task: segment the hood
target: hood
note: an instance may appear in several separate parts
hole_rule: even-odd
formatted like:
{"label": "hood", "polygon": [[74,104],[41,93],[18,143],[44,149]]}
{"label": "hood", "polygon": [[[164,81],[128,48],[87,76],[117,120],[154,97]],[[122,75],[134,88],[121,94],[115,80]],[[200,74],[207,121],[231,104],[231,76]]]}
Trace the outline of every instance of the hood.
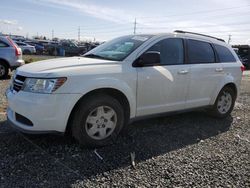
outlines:
{"label": "hood", "polygon": [[77,69],[89,66],[111,65],[118,64],[118,62],[117,61],[113,61],[98,59],[91,58],[77,57],[69,57],[67,58],[58,58],[40,61],[24,65],[20,67],[19,67],[17,71],[23,74],[24,76],[28,74],[31,75],[31,74],[35,74],[37,75],[38,73],[43,74],[50,74],[56,72],[59,70],[66,69],[70,70],[71,68],[76,69]]}

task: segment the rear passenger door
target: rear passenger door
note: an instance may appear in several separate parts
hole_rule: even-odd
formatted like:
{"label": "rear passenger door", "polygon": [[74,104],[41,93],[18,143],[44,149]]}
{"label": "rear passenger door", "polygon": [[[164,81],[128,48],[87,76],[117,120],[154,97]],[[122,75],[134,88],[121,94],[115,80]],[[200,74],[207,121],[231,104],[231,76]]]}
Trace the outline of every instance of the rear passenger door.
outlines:
{"label": "rear passenger door", "polygon": [[218,84],[223,80],[224,71],[221,63],[218,63],[215,52],[212,45],[208,42],[190,39],[187,39],[186,42],[188,62],[191,65],[190,84],[188,91],[187,100],[187,107],[192,108],[204,106],[209,105],[214,93],[217,89]]}

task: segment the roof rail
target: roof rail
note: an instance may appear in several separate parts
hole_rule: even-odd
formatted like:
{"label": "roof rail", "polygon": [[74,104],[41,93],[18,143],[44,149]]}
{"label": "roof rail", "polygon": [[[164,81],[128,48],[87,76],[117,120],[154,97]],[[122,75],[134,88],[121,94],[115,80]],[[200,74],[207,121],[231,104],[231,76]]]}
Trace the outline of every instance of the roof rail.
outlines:
{"label": "roof rail", "polygon": [[203,34],[192,32],[184,31],[180,30],[176,30],[173,32],[180,33],[184,33],[198,35],[211,38],[216,39],[220,41],[225,42],[225,40],[211,36]]}

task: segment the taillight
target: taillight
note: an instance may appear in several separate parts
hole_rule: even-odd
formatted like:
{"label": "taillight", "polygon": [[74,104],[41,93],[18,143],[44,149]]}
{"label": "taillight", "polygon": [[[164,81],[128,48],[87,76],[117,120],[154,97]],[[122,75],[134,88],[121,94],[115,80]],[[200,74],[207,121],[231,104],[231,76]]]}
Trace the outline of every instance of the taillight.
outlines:
{"label": "taillight", "polygon": [[13,41],[8,37],[7,38],[8,40],[11,44],[13,48],[14,46],[15,51],[15,55],[18,56],[22,55],[21,54],[21,51]]}
{"label": "taillight", "polygon": [[244,65],[241,66],[241,70],[243,73],[246,69]]}

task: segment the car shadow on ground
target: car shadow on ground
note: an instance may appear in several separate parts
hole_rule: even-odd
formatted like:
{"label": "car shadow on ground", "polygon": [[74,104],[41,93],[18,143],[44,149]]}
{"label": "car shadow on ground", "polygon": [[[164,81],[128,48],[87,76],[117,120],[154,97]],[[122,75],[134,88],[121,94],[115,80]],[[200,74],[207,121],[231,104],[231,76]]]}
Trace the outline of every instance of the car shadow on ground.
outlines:
{"label": "car shadow on ground", "polygon": [[6,78],[4,78],[0,79],[0,80],[4,81],[2,80],[7,80],[11,79],[11,76],[9,75],[7,75]]}
{"label": "car shadow on ground", "polygon": [[[80,179],[90,178],[98,174],[125,167],[130,168],[131,164],[130,154],[135,151],[135,162],[139,163],[184,147],[195,144],[201,141],[227,131],[230,127],[233,120],[232,115],[225,119],[216,119],[209,116],[202,112],[193,112],[171,116],[144,120],[130,124],[126,133],[119,137],[116,143],[112,145],[97,149],[98,154],[104,159],[102,160],[95,154],[93,149],[88,149],[80,147],[72,138],[66,136],[50,135],[24,135],[14,131],[5,121],[0,123],[5,125],[0,127],[0,131],[5,132],[1,137],[0,141],[8,137],[9,141],[4,143],[10,147],[1,151],[1,156],[13,156],[12,160],[19,160],[14,157],[15,153],[22,154],[25,159],[18,165],[12,166],[12,172],[15,173],[15,167],[20,169],[24,168],[35,169],[27,175],[31,177],[39,175],[41,179],[49,179],[54,178],[61,172],[60,179],[57,180],[53,179],[53,182],[57,183],[63,181],[71,184]],[[56,170],[45,173],[44,171],[51,168],[54,163],[58,163],[60,170]],[[67,172],[75,175],[68,175],[63,180],[62,176]],[[7,166],[2,174],[8,172]],[[19,176],[25,176],[25,173]],[[63,173],[61,168],[64,168]],[[35,156],[35,163],[33,159]]]}

